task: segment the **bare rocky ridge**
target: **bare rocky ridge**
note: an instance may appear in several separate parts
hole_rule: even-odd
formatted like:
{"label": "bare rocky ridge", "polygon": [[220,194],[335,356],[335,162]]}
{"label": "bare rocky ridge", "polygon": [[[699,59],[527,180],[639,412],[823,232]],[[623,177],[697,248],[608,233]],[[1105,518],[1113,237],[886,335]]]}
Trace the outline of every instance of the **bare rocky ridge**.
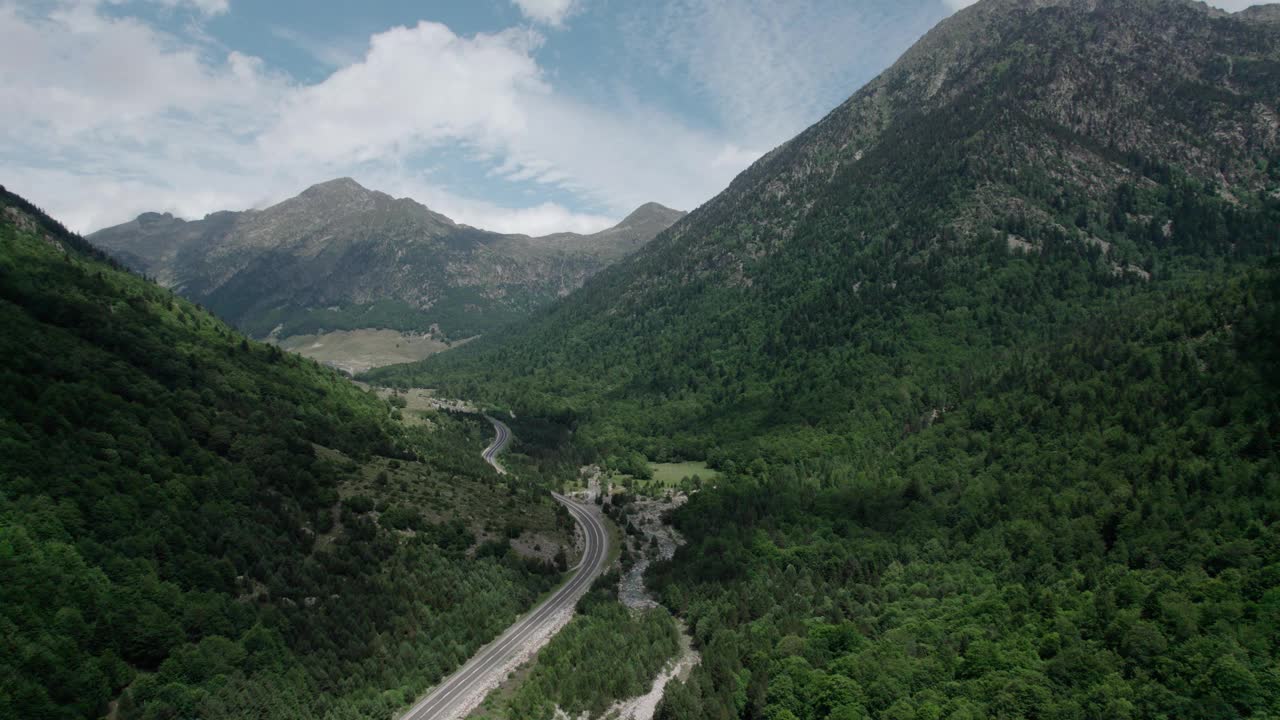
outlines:
{"label": "bare rocky ridge", "polygon": [[647,203],[634,211],[615,226],[591,235],[582,235],[574,233],[560,233],[529,240],[540,246],[592,254],[604,260],[617,260],[642,247],[645,243],[684,217],[687,213],[671,209],[656,203]]}
{"label": "bare rocky ridge", "polygon": [[366,189],[348,177],[315,185],[295,197],[263,210],[215,213],[191,222],[165,214],[147,213],[130,222],[93,233],[88,239],[133,268],[199,302],[254,335],[293,335],[368,328],[426,332],[434,323],[441,338],[466,338],[520,317],[579,286],[589,276],[648,242],[685,214],[651,203],[640,208],[616,227],[591,235],[562,233],[540,238],[493,233],[462,225],[414,201]]}

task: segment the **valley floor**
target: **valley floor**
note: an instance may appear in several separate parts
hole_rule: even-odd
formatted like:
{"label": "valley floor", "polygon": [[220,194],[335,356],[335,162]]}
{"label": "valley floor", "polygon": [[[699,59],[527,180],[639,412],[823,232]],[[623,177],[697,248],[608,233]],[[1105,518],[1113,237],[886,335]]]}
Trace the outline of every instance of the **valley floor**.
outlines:
{"label": "valley floor", "polygon": [[270,340],[282,348],[353,375],[384,366],[417,361],[468,342],[471,338],[456,342],[439,341],[429,333],[406,333],[385,329],[360,329],[328,332],[319,334],[298,335]]}

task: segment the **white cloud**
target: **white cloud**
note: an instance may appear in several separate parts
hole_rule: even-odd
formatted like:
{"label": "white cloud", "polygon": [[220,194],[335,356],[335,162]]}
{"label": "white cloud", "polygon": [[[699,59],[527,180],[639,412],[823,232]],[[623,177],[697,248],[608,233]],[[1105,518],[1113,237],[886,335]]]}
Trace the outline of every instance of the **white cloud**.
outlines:
{"label": "white cloud", "polygon": [[78,2],[83,5],[105,4],[116,5],[123,5],[133,2],[151,2],[160,6],[173,9],[190,9],[206,15],[217,15],[226,13],[230,10],[229,0],[65,0],[72,2]]}
{"label": "white cloud", "polygon": [[1276,0],[1210,0],[1208,4],[1213,5],[1232,12],[1238,12],[1254,5],[1275,4]]}
{"label": "white cloud", "polygon": [[[215,66],[206,65],[196,48],[178,46],[139,21],[126,18],[108,18],[86,4],[63,7],[44,20],[23,17],[12,7],[0,6],[0,67],[24,68],[23,72],[7,72],[0,76],[0,96],[12,101],[7,103],[9,118],[49,127],[63,138],[110,125],[126,135],[129,122],[178,110],[213,114],[215,121],[240,104],[257,102],[274,84],[253,59],[233,52]],[[227,104],[228,98],[241,98],[240,102]]]}
{"label": "white cloud", "polygon": [[566,18],[577,9],[577,0],[512,0],[519,8],[525,17],[535,22],[543,23],[555,27],[562,26]]}
{"label": "white cloud", "polygon": [[539,43],[536,35],[521,31],[461,38],[442,25],[424,22],[413,28],[397,27],[375,36],[363,61],[341,69],[322,82],[290,94],[274,127],[258,139],[262,152],[283,157],[301,157],[332,162],[363,162],[394,154],[407,147],[417,148],[447,141],[468,141],[487,144],[525,131],[527,110],[520,100],[547,92],[530,52]]}
{"label": "white cloud", "polygon": [[[710,112],[733,140],[748,147],[771,148],[808,127],[888,65],[949,12],[971,4],[976,0],[887,0],[880,2],[854,2],[843,0],[665,0],[661,2],[632,3],[623,27],[630,54],[675,83],[692,82]],[[1213,0],[1216,6],[1240,9],[1256,0]]]}
{"label": "white cloud", "polygon": [[526,208],[506,208],[477,203],[474,210],[459,205],[455,210],[460,222],[502,233],[526,234],[534,237],[563,232],[590,234],[603,230],[617,224],[619,218],[592,214],[575,213],[558,204],[549,202]]}
{"label": "white cloud", "polygon": [[636,5],[625,30],[635,56],[649,59],[667,78],[692,80],[726,129],[742,144],[770,148],[798,133],[851,94],[868,78],[867,69],[885,67],[943,14],[929,11],[926,0],[897,3],[856,3],[845,0],[671,0],[665,3]]}
{"label": "white cloud", "polygon": [[229,10],[229,0],[153,0],[164,6],[175,7],[190,6],[199,11],[209,15],[225,13]]}
{"label": "white cloud", "polygon": [[195,219],[215,210],[261,207],[285,197],[269,189],[266,183],[214,171],[192,168],[175,184],[144,176],[148,169],[163,173],[168,167],[161,162],[152,166],[134,163],[125,174],[98,167],[69,169],[57,168],[7,167],[3,185],[34,202],[72,230],[85,233],[127,220],[145,211],[168,212],[180,217]]}
{"label": "white cloud", "polygon": [[488,211],[482,211],[478,216],[483,228],[498,232],[524,234],[537,237],[562,232],[589,234],[603,230],[617,224],[619,218],[588,214],[574,213],[555,203],[544,203],[526,208],[494,208]]}
{"label": "white cloud", "polygon": [[[639,4],[649,43],[631,48],[646,56],[668,58],[663,71],[691,76],[723,120],[724,132],[696,130],[687,121],[631,100],[588,103],[565,93],[537,62],[542,36],[529,28],[463,37],[434,22],[390,29],[371,37],[366,45],[330,59],[341,68],[310,85],[273,71],[256,58],[166,33],[138,19],[102,11],[107,0],[59,0],[44,14],[0,0],[0,107],[7,108],[0,129],[0,182],[32,198],[77,230],[88,231],[154,209],[193,218],[215,210],[265,206],[328,178],[351,174],[369,187],[417,199],[456,220],[480,227],[537,234],[560,229],[596,230],[648,200],[690,210],[720,190],[754,158],[798,131],[857,86],[849,65],[883,66],[924,29],[831,0],[778,4],[762,0],[675,0],[663,11]],[[529,194],[531,207],[509,207],[477,197],[494,189],[519,189],[522,185],[555,192]],[[212,12],[226,9],[223,0],[134,0]],[[458,170],[474,175],[488,173],[485,190],[459,191]],[[442,151],[451,158],[429,174],[422,167]],[[853,37],[876,39],[852,51],[846,46]],[[927,13],[905,11],[918,24],[930,22]],[[831,58],[852,56],[845,65],[832,65]]]}
{"label": "white cloud", "polygon": [[548,81],[532,55],[543,39],[535,33],[519,30],[460,38],[443,25],[423,22],[412,28],[396,28],[375,36],[363,61],[339,70],[323,82],[296,90],[282,105],[274,126],[257,138],[259,155],[275,165],[302,162],[338,170],[353,164],[395,161],[434,147],[467,147],[477,156],[495,159],[493,174],[513,182],[531,181],[563,188],[621,214],[649,200],[690,208],[723,187],[745,164],[730,163],[759,155],[690,129],[677,119],[643,107],[607,107],[584,103],[558,92]]}
{"label": "white cloud", "polygon": [[353,47],[352,43],[343,39],[332,38],[318,39],[283,26],[272,26],[269,31],[271,35],[290,44],[306,53],[320,63],[330,69],[342,67],[360,61],[365,47]]}
{"label": "white cloud", "polygon": [[[0,158],[5,184],[47,208],[74,229],[86,232],[154,209],[194,218],[215,210],[266,206],[323,179],[349,174],[374,189],[413,197],[461,222],[481,227],[534,234],[570,229],[586,232],[602,229],[643,202],[652,200],[688,209],[715,194],[758,153],[693,130],[671,116],[638,106],[606,108],[577,101],[556,89],[534,59],[542,37],[527,29],[464,38],[433,22],[374,35],[360,60],[309,86],[269,70],[259,59],[188,42],[132,18],[103,15],[93,2],[68,4],[45,16],[30,16],[0,1],[0,67],[23,67],[24,73],[0,73],[0,105],[9,109],[0,131]],[[470,161],[490,166],[492,182],[539,183],[598,212],[574,212],[559,204],[535,201],[531,207],[512,208],[450,191],[449,167],[424,175],[421,159],[439,149],[464,150]]]}

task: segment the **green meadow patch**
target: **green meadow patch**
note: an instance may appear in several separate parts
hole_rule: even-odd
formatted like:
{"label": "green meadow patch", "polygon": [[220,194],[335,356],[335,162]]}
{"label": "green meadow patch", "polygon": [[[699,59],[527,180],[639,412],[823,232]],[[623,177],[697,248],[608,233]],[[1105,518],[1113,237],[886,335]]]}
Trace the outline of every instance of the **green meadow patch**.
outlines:
{"label": "green meadow patch", "polygon": [[692,479],[695,475],[705,482],[717,479],[722,475],[719,471],[709,468],[705,462],[699,461],[687,461],[674,463],[650,463],[653,475],[653,480],[665,487],[679,486],[684,479]]}

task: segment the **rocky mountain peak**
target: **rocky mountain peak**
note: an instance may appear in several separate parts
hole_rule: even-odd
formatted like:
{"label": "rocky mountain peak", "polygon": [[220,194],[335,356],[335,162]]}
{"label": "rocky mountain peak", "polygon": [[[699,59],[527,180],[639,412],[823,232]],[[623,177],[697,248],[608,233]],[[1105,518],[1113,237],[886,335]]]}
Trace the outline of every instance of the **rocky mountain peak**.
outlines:
{"label": "rocky mountain peak", "polygon": [[579,286],[587,277],[643,245],[684,214],[651,202],[630,215],[626,224],[590,236],[563,233],[543,238],[497,234],[459,224],[415,201],[368,189],[347,176],[310,186],[299,195],[258,211],[209,213],[203,220],[189,222],[150,212],[135,221],[94,233],[91,240],[131,267],[154,277],[258,336],[280,328],[284,334],[370,327],[422,332],[437,324],[443,331],[463,337],[493,328]]}
{"label": "rocky mountain peak", "polygon": [[177,221],[181,222],[181,219],[176,219],[172,213],[167,212],[163,213],[151,212],[146,212],[137,216],[136,221],[143,225]]}
{"label": "rocky mountain peak", "polygon": [[342,177],[313,185],[302,192],[299,196],[310,198],[336,198],[373,195],[373,191],[369,190],[350,177]]}
{"label": "rocky mountain peak", "polygon": [[664,222],[670,224],[684,216],[686,212],[672,209],[655,202],[649,202],[640,206],[621,221],[620,226],[630,226],[653,222]]}
{"label": "rocky mountain peak", "polygon": [[1240,11],[1234,14],[1234,17],[1252,21],[1274,23],[1280,23],[1280,5],[1274,4],[1268,4],[1264,5],[1256,5]]}

